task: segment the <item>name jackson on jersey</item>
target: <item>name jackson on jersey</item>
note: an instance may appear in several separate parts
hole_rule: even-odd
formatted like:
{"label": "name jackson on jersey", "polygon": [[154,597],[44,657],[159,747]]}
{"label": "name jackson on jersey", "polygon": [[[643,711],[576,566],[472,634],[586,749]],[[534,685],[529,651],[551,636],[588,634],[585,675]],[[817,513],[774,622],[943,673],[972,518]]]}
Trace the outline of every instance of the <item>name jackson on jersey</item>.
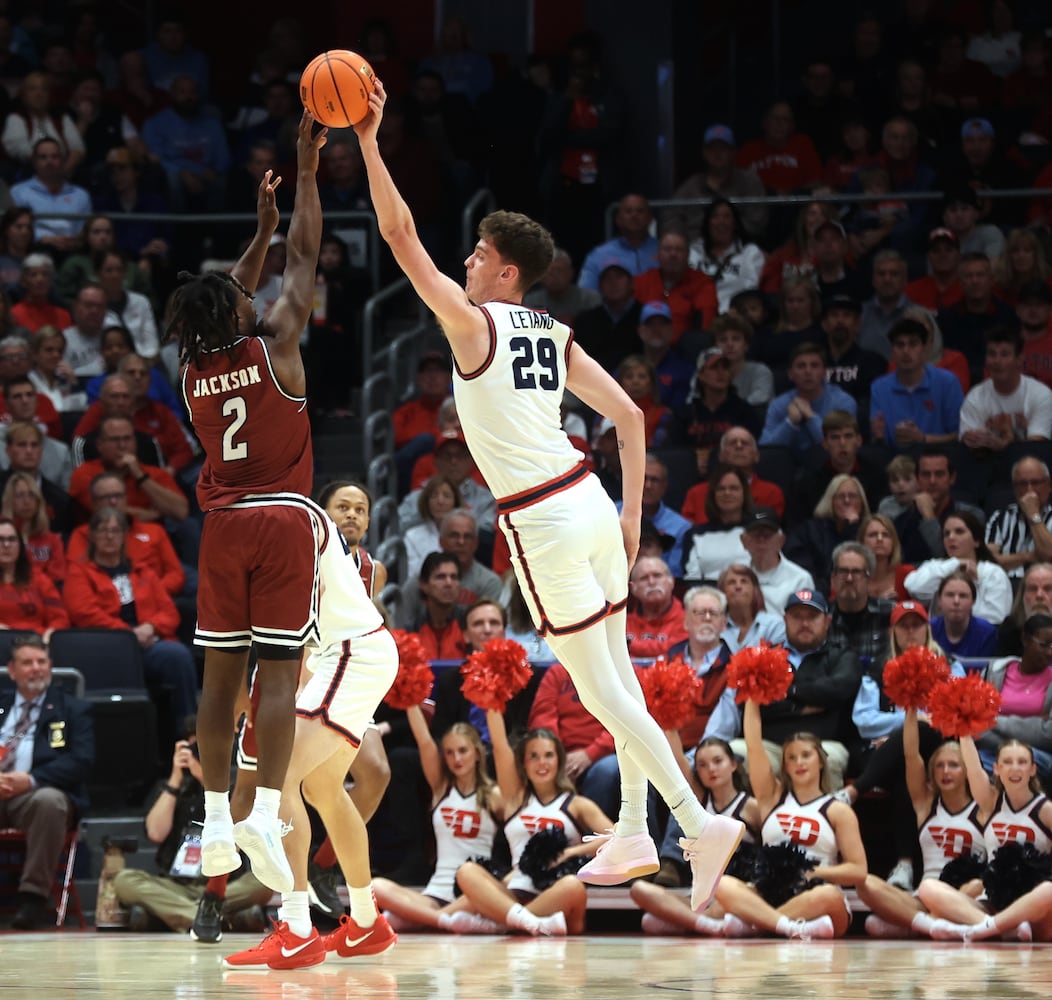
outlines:
{"label": "name jackson on jersey", "polygon": [[258,365],[252,365],[229,372],[206,378],[195,378],[193,390],[190,395],[194,398],[198,398],[227,392],[246,387],[252,384],[260,384],[262,380],[259,374]]}

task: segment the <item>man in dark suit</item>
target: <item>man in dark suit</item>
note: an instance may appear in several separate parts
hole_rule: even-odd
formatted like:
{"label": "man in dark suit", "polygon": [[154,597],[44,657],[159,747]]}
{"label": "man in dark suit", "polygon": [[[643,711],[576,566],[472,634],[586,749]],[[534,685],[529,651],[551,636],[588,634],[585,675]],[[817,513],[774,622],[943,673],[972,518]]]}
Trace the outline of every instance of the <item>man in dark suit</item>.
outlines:
{"label": "man in dark suit", "polygon": [[0,826],[18,828],[26,834],[26,856],[19,884],[19,907],[11,925],[20,930],[36,930],[54,919],[47,903],[64,839],[75,818],[87,805],[85,782],[94,760],[94,734],[90,706],[51,685],[51,664],[45,643],[36,635],[15,639],[7,669],[16,689],[0,697]]}

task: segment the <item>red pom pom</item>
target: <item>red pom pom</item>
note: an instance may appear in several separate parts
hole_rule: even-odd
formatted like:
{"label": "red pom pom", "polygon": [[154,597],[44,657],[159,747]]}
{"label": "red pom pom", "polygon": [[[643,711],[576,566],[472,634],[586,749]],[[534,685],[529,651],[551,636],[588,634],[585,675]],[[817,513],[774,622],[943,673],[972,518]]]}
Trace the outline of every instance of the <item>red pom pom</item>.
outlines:
{"label": "red pom pom", "polygon": [[788,653],[782,646],[773,646],[764,640],[757,646],[745,647],[731,657],[727,667],[728,685],[736,689],[736,702],[741,703],[751,700],[760,705],[770,704],[785,699],[793,680],[793,670],[788,658]]}
{"label": "red pom pom", "polygon": [[946,737],[979,736],[993,727],[1000,708],[1000,693],[993,685],[985,681],[977,674],[970,674],[963,678],[953,678],[935,685],[929,693],[927,704],[930,724]]}
{"label": "red pom pom", "polygon": [[513,640],[495,639],[488,642],[484,649],[471,654],[460,669],[464,679],[461,686],[462,693],[471,703],[482,709],[502,712],[510,699],[526,687],[532,676],[532,671],[525,648]]}
{"label": "red pom pom", "polygon": [[434,682],[434,675],[422,643],[416,634],[400,630],[393,630],[392,634],[395,639],[399,657],[399,668],[394,682],[383,700],[392,708],[404,710],[421,703],[430,696]]}
{"label": "red pom pom", "polygon": [[678,730],[697,716],[702,688],[702,682],[680,655],[669,661],[658,659],[652,666],[635,669],[643,690],[648,710],[663,730]]}
{"label": "red pom pom", "polygon": [[950,678],[950,667],[945,658],[925,647],[913,647],[886,663],[883,670],[882,683],[885,694],[896,705],[904,709],[920,709],[927,705],[929,693],[933,686]]}

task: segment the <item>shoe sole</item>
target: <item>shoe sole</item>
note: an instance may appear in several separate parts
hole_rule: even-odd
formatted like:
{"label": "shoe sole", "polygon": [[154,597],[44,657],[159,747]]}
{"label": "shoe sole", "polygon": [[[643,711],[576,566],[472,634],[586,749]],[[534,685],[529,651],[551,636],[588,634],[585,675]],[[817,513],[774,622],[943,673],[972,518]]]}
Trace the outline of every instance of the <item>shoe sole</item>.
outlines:
{"label": "shoe sole", "polygon": [[[691,908],[695,913],[704,911],[712,902],[720,879],[743,838],[745,830],[745,825],[739,822],[737,835],[729,849],[725,851],[722,862],[717,869],[708,892],[707,897],[695,904],[695,894],[696,878],[692,878]],[[692,866],[692,877],[694,875]]]}
{"label": "shoe sole", "polygon": [[236,870],[240,867],[241,861],[235,846],[224,842],[217,842],[202,847],[201,856],[201,871],[203,875],[210,878],[229,874]]}
{"label": "shoe sole", "polygon": [[294,877],[279,841],[280,860],[276,861],[264,838],[244,824],[237,824],[234,828],[235,844],[249,856],[254,876],[267,887],[276,892],[291,892],[294,887]]}
{"label": "shoe sole", "polygon": [[191,928],[189,932],[190,939],[196,942],[208,944],[214,943],[218,943],[222,941],[222,933],[221,931],[217,937],[209,939],[202,938]]}
{"label": "shoe sole", "polygon": [[309,968],[319,965],[326,961],[327,955],[323,948],[320,954],[307,961],[298,961],[294,963],[279,962],[275,963],[268,963],[264,968],[280,971],[284,971]]}
{"label": "shoe sole", "polygon": [[610,886],[617,885],[653,874],[661,870],[658,861],[644,863],[623,871],[595,872],[586,872],[582,870],[577,873],[578,879],[587,884],[599,886]]}

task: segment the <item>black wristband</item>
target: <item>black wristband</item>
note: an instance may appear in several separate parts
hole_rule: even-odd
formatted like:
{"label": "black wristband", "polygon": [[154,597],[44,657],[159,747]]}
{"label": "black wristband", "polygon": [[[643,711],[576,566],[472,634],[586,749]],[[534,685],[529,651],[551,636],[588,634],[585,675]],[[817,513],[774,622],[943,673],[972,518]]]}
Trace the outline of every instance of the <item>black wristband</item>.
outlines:
{"label": "black wristband", "polygon": [[140,476],[134,480],[136,487],[140,486],[149,479],[149,475],[147,473],[143,472],[141,476]]}
{"label": "black wristband", "polygon": [[164,784],[164,791],[174,796],[178,797],[180,794],[180,789],[177,787],[168,784]]}

